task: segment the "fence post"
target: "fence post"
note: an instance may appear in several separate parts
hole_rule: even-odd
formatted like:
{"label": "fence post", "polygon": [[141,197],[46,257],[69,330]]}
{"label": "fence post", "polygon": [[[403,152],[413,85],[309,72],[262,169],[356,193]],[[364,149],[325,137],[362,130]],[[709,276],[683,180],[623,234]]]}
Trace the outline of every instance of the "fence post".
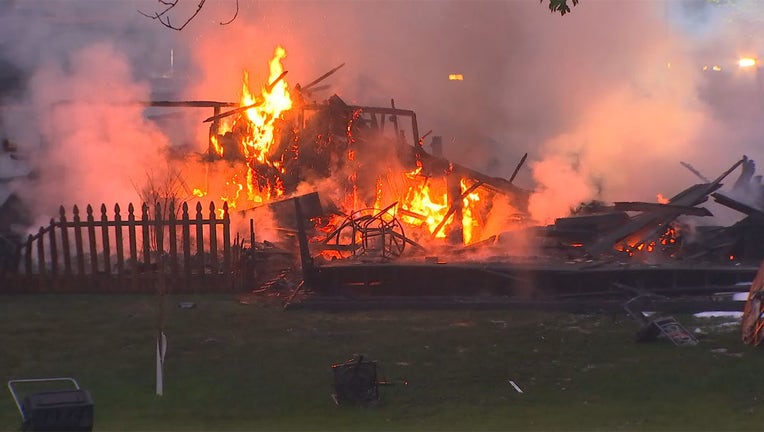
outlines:
{"label": "fence post", "polygon": [[178,272],[177,247],[177,223],[175,213],[174,200],[169,203],[169,209],[166,218],[168,222],[168,233],[170,268],[173,281],[177,280]]}
{"label": "fence post", "polygon": [[163,217],[161,204],[158,202],[155,203],[155,209],[154,232],[156,244],[157,264],[158,272],[163,275],[165,272],[164,266],[165,268],[166,261],[163,256],[164,252]]}
{"label": "fence post", "polygon": [[92,275],[96,275],[98,272],[98,260],[96,244],[95,227],[95,223],[93,213],[93,208],[89,203],[86,208],[87,218],[87,228],[89,244],[90,259],[91,265],[91,271]]}
{"label": "fence post", "polygon": [[223,202],[223,215],[222,219],[223,231],[223,273],[230,275],[231,271],[231,249],[230,228],[230,224],[229,207],[227,202]]}
{"label": "fence post", "polygon": [[119,204],[115,204],[114,210],[115,242],[116,256],[117,260],[116,267],[120,280],[124,272],[124,252],[123,229],[123,225],[122,223]]}
{"label": "fence post", "polygon": [[64,272],[67,277],[71,277],[72,270],[71,263],[71,254],[69,242],[68,230],[68,226],[65,214],[65,209],[62,204],[59,209],[59,223],[61,228],[61,232],[62,248],[64,268]]}
{"label": "fence post", "polygon": [[204,253],[203,220],[202,210],[202,206],[200,202],[198,202],[196,208],[196,219],[195,223],[196,227],[196,240],[197,260],[199,267],[200,277],[203,277],[205,273]]}
{"label": "fence post", "polygon": [[213,275],[217,275],[218,273],[217,238],[217,222],[214,202],[211,201],[209,208],[209,230],[210,244],[209,248],[211,260],[211,271]]}
{"label": "fence post", "polygon": [[54,277],[58,275],[58,254],[56,238],[55,233],[55,229],[56,225],[55,220],[51,217],[49,228],[49,240],[51,263],[51,273]]}
{"label": "fence post", "polygon": [[184,271],[186,279],[190,279],[192,262],[191,264],[190,241],[190,222],[188,210],[188,205],[185,201],[182,205],[182,239]]}
{"label": "fence post", "polygon": [[109,238],[108,228],[109,222],[108,224],[107,208],[103,202],[100,209],[101,213],[101,228],[103,255],[104,270],[106,275],[110,276],[111,274],[110,243]]}
{"label": "fence post", "polygon": [[143,245],[142,244],[144,264],[147,271],[151,269],[150,246],[150,230],[151,226],[149,214],[149,206],[145,203],[143,203],[142,206],[141,224]]}
{"label": "fence post", "polygon": [[41,227],[38,232],[37,237],[35,241],[37,244],[37,250],[38,266],[39,272],[41,276],[47,276],[47,270],[45,265],[44,240],[44,229]]}
{"label": "fence post", "polygon": [[133,204],[129,202],[128,209],[128,226],[129,258],[130,261],[134,266],[131,273],[131,291],[137,291],[137,281],[138,277],[137,274],[139,270],[139,264],[137,250],[136,227],[136,223]]}
{"label": "fence post", "polygon": [[73,220],[75,243],[77,264],[78,276],[83,277],[85,273],[84,266],[84,251],[82,237],[82,227],[78,206],[74,204],[73,209]]}

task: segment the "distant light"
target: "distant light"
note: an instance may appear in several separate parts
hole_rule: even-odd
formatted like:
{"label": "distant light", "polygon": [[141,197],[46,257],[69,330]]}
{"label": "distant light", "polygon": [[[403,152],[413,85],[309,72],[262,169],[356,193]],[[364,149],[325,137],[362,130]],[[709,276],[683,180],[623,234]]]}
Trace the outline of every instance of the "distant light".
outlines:
{"label": "distant light", "polygon": [[747,68],[751,67],[756,66],[757,62],[756,59],[748,57],[743,57],[745,58],[740,58],[738,62],[738,66],[741,68]]}
{"label": "distant light", "polygon": [[463,81],[464,77],[463,78],[463,74],[449,74],[449,80],[452,81]]}
{"label": "distant light", "polygon": [[722,70],[722,68],[720,66],[716,65],[715,64],[712,68],[713,71],[717,71],[717,72]]}

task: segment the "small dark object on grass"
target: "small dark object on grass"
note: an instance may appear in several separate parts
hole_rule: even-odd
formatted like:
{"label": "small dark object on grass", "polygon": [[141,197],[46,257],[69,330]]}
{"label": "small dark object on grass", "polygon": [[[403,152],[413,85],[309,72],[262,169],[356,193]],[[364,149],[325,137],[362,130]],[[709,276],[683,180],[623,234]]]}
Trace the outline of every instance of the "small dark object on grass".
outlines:
{"label": "small dark object on grass", "polygon": [[375,361],[364,360],[363,355],[355,355],[352,359],[343,363],[332,365],[332,369],[334,378],[334,388],[335,392],[332,396],[336,404],[347,403],[353,404],[370,405],[376,404],[379,400],[379,396],[377,376],[377,365]]}
{"label": "small dark object on grass", "polygon": [[184,301],[178,303],[179,308],[184,309],[189,309],[197,307],[195,306],[197,305],[193,302],[188,301]]}

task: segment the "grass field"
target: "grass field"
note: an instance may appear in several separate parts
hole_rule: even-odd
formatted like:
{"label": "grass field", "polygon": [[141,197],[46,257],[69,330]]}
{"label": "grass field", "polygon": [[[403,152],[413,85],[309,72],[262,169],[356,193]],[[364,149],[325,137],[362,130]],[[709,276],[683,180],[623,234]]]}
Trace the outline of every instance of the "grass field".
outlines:
{"label": "grass field", "polygon": [[[758,386],[764,363],[764,351],[741,344],[739,325],[724,325],[723,320],[676,316],[686,327],[703,331],[699,346],[676,347],[666,340],[640,344],[633,341],[638,325],[624,316],[578,315],[521,311],[385,311],[337,313],[283,310],[274,303],[240,304],[234,296],[169,296],[165,301],[168,345],[164,397],[155,396],[155,351],[156,297],[125,295],[43,295],[35,296],[0,296],[2,351],[0,373],[6,379],[71,376],[92,393],[95,409],[95,431],[199,430],[346,431],[617,430],[761,430],[764,424],[764,387]],[[348,360],[356,352],[378,361],[381,377],[409,383],[381,387],[381,403],[376,407],[336,406],[332,400],[332,364]],[[21,418],[8,391],[0,400],[0,430],[18,430]],[[187,310],[177,306],[180,301],[195,301],[196,307]],[[513,380],[524,392],[518,393],[507,380]]]}

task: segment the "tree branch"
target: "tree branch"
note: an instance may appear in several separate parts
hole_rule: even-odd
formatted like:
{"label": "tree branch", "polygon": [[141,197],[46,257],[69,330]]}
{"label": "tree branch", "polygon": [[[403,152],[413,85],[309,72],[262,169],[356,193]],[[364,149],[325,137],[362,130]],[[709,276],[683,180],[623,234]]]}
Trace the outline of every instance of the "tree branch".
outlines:
{"label": "tree branch", "polygon": [[227,25],[231,23],[237,18],[239,11],[239,0],[236,0],[236,10],[234,15],[229,21],[225,22],[221,22],[218,24],[223,25]]}
{"label": "tree branch", "polygon": [[[181,31],[190,21],[192,21],[201,10],[207,0],[199,0],[196,11],[180,26],[174,26],[171,24],[170,17],[167,13],[176,6],[177,6],[180,0],[158,0],[159,3],[167,7],[160,12],[156,12],[153,14],[147,14],[139,10],[137,11],[142,15],[152,19],[157,20],[164,26],[173,30]],[[238,12],[238,0],[237,1],[237,14]]]}

